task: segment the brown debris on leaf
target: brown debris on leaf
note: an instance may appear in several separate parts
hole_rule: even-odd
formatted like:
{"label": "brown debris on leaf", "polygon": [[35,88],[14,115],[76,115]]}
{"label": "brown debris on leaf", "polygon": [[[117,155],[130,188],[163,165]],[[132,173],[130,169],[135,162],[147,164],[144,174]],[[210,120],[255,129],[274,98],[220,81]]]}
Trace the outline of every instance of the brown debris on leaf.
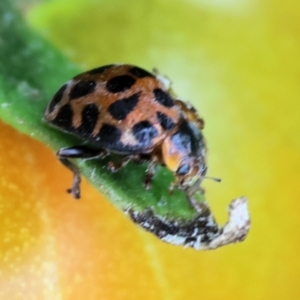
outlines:
{"label": "brown debris on leaf", "polygon": [[229,244],[243,241],[247,236],[250,226],[250,218],[248,210],[247,199],[243,196],[232,201],[229,207],[229,220],[222,228],[216,223],[212,214],[207,204],[203,202],[199,204],[199,211],[197,216],[192,220],[187,221],[169,220],[166,218],[154,215],[153,211],[149,209],[143,212],[139,212],[129,209],[126,212],[134,222],[138,224],[148,231],[154,234],[163,241],[171,244],[194,248],[196,250],[204,250],[215,249]]}

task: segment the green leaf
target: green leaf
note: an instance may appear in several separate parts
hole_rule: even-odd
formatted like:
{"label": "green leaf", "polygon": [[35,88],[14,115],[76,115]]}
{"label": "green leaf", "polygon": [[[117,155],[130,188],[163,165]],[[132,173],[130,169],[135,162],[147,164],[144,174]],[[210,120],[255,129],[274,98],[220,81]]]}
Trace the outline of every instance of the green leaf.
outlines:
{"label": "green leaf", "polygon": [[[82,143],[75,138],[50,127],[43,120],[43,113],[49,100],[63,83],[81,71],[77,66],[69,61],[55,48],[36,34],[29,28],[19,12],[15,9],[9,1],[2,0],[0,4],[0,118],[5,122],[49,146],[55,151],[62,147],[77,145]],[[113,174],[106,169],[107,160],[100,160],[76,161],[81,172],[100,192],[104,194],[116,205],[121,209],[128,212],[132,219],[162,238],[161,232],[162,226],[168,226],[170,231],[175,226],[180,232],[181,228],[179,224],[185,226],[185,237],[195,222],[204,230],[209,225],[214,235],[218,235],[222,232],[214,222],[210,212],[204,201],[204,196],[199,192],[197,198],[202,202],[203,211],[199,214],[192,208],[185,195],[180,190],[175,190],[172,196],[168,193],[168,187],[174,177],[165,167],[158,167],[150,190],[146,191],[143,186],[143,181],[147,165],[141,165],[130,163],[124,168]],[[204,217],[206,221],[205,226],[198,224]],[[147,222],[151,219],[152,228],[148,228]],[[160,234],[156,231],[159,222]],[[84,199],[84,190],[82,194]]]}

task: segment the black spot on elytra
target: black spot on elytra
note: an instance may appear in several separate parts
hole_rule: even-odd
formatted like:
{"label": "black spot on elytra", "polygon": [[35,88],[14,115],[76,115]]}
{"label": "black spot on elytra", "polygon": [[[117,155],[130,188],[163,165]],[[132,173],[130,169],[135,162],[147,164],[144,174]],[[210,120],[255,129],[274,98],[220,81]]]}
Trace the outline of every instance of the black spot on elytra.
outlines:
{"label": "black spot on elytra", "polygon": [[129,69],[129,73],[130,73],[135,76],[139,78],[150,77],[154,77],[153,74],[149,73],[149,72],[138,67],[133,67]]}
{"label": "black spot on elytra", "polygon": [[168,116],[161,112],[157,112],[157,117],[160,123],[163,128],[163,129],[167,130],[167,131],[172,129],[173,127],[174,129],[175,124]]}
{"label": "black spot on elytra", "polygon": [[182,165],[177,169],[176,174],[179,175],[186,175],[190,170],[190,166],[188,164],[184,164]]}
{"label": "black spot on elytra", "polygon": [[187,153],[192,153],[193,141],[193,133],[191,129],[189,127],[187,123],[185,121],[181,123],[179,128],[177,132],[174,133],[171,137],[171,139],[175,148],[178,150],[183,151]]}
{"label": "black spot on elytra", "polygon": [[119,143],[122,134],[120,130],[116,127],[112,125],[107,124],[103,124],[98,135],[98,136],[100,139],[100,141],[99,142],[104,145],[114,145]]}
{"label": "black spot on elytra", "polygon": [[114,66],[113,64],[109,65],[106,65],[101,67],[95,68],[87,72],[90,74],[100,74],[107,70],[108,69]]}
{"label": "black spot on elytra", "polygon": [[137,93],[127,98],[124,98],[116,101],[111,104],[108,108],[109,113],[113,116],[112,117],[118,120],[124,120],[130,112],[134,109],[137,104],[139,100],[139,93]]}
{"label": "black spot on elytra", "polygon": [[62,100],[63,96],[64,93],[67,87],[67,84],[66,84],[62,86],[56,93],[50,103],[48,109],[49,113],[51,113],[54,109],[57,104]]}
{"label": "black spot on elytra", "polygon": [[79,128],[77,129],[78,131],[82,136],[89,135],[92,133],[96,125],[98,118],[99,114],[99,110],[96,104],[89,104],[85,106],[82,112],[82,122]]}
{"label": "black spot on elytra", "polygon": [[145,120],[135,124],[132,129],[132,132],[135,137],[143,147],[147,147],[151,145],[151,140],[158,135],[158,133],[156,129],[150,122]]}
{"label": "black spot on elytra", "polygon": [[87,95],[93,92],[96,86],[96,85],[95,81],[88,80],[86,81],[79,81],[72,89],[70,93],[70,100],[76,99]]}
{"label": "black spot on elytra", "polygon": [[106,87],[109,92],[114,93],[122,92],[131,88],[131,87],[135,82],[136,80],[132,77],[128,75],[122,75],[114,77],[107,82]]}
{"label": "black spot on elytra", "polygon": [[64,129],[68,130],[72,128],[73,111],[70,105],[69,104],[65,104],[67,105],[62,106],[59,111],[56,117],[52,122],[55,125]]}
{"label": "black spot on elytra", "polygon": [[206,146],[204,144],[204,139],[202,134],[201,131],[187,122],[186,121],[182,121],[179,127],[177,132],[174,133],[171,137],[173,143],[175,148],[188,154],[192,154],[196,156],[201,155],[201,149]]}
{"label": "black spot on elytra", "polygon": [[154,89],[153,93],[154,93],[156,101],[160,103],[162,105],[166,107],[170,107],[174,106],[174,102],[170,95],[161,89]]}

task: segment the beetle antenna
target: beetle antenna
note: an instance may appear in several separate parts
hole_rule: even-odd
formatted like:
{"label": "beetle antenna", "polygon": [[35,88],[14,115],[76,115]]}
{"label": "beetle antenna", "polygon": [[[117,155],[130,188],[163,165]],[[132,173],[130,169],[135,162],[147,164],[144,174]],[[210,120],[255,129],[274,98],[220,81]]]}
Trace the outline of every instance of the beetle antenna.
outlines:
{"label": "beetle antenna", "polygon": [[213,177],[205,176],[204,179],[210,179],[216,182],[221,182],[221,178],[217,178]]}

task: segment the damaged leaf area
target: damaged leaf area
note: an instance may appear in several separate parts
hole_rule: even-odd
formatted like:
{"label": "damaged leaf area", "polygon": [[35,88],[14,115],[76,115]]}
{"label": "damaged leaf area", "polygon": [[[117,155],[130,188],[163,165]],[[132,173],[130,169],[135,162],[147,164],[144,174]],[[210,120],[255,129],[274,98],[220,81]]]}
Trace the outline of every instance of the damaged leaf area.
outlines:
{"label": "damaged leaf area", "polygon": [[[147,167],[146,163],[140,165],[130,162],[126,167],[115,173],[111,173],[107,168],[107,159],[102,160],[96,159],[84,161],[80,160],[74,161],[80,171],[96,188],[129,216],[133,221],[165,242],[193,248],[199,250],[214,249],[224,245],[241,241],[245,238],[248,232],[250,223],[246,198],[239,198],[233,201],[229,207],[229,222],[222,227],[216,223],[203,194],[199,191],[192,201],[197,201],[199,209],[195,210],[187,200],[185,194],[176,189],[171,196],[167,189],[173,180],[173,175],[165,168],[159,166],[153,179],[152,188],[146,192],[143,186],[143,180]],[[62,147],[68,147],[82,143],[76,138],[52,128],[41,119],[48,102],[62,84],[80,72],[79,68],[69,61],[57,50],[29,29],[19,13],[12,6],[8,1],[0,1],[0,118],[18,130],[37,139],[49,146],[55,151]],[[80,201],[84,201],[84,191]]]}
{"label": "damaged leaf area", "polygon": [[247,200],[245,197],[241,197],[232,201],[229,207],[229,220],[222,228],[217,224],[207,203],[203,202],[198,206],[202,208],[202,210],[196,217],[190,220],[181,221],[175,220],[171,220],[167,218],[156,215],[150,210],[140,213],[130,209],[126,212],[134,222],[140,225],[146,230],[151,232],[163,241],[172,244],[192,248],[196,250],[206,250],[215,249],[229,244],[243,241],[247,236],[250,226],[250,219],[248,211]]}

